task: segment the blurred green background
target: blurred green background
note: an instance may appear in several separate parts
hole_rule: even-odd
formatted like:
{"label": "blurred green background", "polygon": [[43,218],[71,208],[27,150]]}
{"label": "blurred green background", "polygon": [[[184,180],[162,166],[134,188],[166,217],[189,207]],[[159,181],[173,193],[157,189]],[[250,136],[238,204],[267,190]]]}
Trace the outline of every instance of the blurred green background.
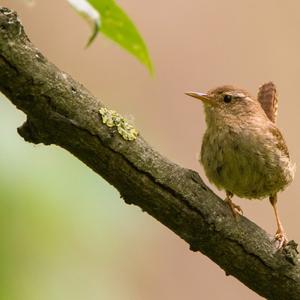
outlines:
{"label": "blurred green background", "polygon": [[[36,0],[34,6],[28,7],[20,1],[6,0],[0,4],[16,10],[31,40],[51,61],[85,85],[109,107],[127,116],[134,116],[134,124],[157,150],[182,166],[195,169],[204,177],[203,172],[196,159],[205,127],[202,106],[197,102],[187,98],[183,93],[190,90],[204,91],[217,85],[231,83],[245,88],[255,95],[259,85],[271,79],[276,83],[280,94],[279,125],[285,136],[295,163],[300,160],[299,138],[299,104],[298,95],[300,63],[299,4],[296,0],[285,3],[277,1],[195,1],[151,1],[123,0],[117,1],[135,22],[148,45],[155,67],[156,75],[152,79],[143,66],[112,42],[100,35],[89,49],[83,49],[90,30],[65,1],[48,1]],[[188,251],[188,245],[158,222],[136,207],[124,204],[116,190],[66,151],[54,146],[33,145],[25,142],[18,136],[16,129],[26,118],[6,98],[0,97],[0,299],[11,300],[78,300],[88,299],[125,300],[237,299],[252,300],[260,298],[232,277],[226,277],[223,271],[201,254]],[[296,213],[300,209],[298,176],[293,183],[278,199],[283,222],[289,238],[300,241],[299,220]],[[275,219],[268,201],[249,201],[238,198],[237,203],[242,206],[245,215],[256,222],[271,234],[275,233]],[[223,198],[223,192],[216,192]]]}

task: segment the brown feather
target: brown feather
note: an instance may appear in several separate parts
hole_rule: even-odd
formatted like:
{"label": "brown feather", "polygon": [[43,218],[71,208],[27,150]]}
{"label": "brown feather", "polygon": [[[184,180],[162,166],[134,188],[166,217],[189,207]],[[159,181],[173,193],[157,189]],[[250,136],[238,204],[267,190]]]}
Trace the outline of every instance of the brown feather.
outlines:
{"label": "brown feather", "polygon": [[235,91],[236,92],[240,92],[247,96],[251,97],[251,96],[247,91],[243,89],[237,88],[231,85],[224,85],[210,90],[208,92],[209,96],[210,95],[214,94],[212,95],[222,94],[227,92],[231,92]]}
{"label": "brown feather", "polygon": [[270,132],[275,138],[277,142],[276,144],[277,148],[281,150],[288,158],[290,157],[288,149],[285,141],[282,134],[281,133],[278,128],[274,126],[275,127],[270,127]]}
{"label": "brown feather", "polygon": [[257,99],[260,103],[263,109],[270,120],[274,123],[276,122],[278,107],[278,100],[276,87],[274,83],[273,82],[269,82],[264,84],[259,88]]}

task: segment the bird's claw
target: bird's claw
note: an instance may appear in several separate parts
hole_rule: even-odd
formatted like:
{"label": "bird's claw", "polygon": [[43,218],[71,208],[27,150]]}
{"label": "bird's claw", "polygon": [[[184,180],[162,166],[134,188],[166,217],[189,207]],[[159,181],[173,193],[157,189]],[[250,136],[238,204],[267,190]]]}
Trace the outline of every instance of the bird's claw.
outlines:
{"label": "bird's claw", "polygon": [[240,215],[243,215],[243,211],[239,205],[237,205],[234,203],[229,199],[225,199],[225,201],[229,206],[235,218],[236,218]]}
{"label": "bird's claw", "polygon": [[277,243],[276,248],[279,250],[286,245],[287,245],[288,241],[288,240],[284,232],[282,231],[277,231],[274,237],[274,239]]}

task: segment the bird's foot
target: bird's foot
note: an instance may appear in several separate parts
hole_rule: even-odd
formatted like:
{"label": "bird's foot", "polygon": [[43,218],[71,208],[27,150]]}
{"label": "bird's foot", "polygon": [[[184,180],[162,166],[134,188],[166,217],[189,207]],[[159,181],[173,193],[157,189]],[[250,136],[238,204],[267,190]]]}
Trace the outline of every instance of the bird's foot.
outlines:
{"label": "bird's foot", "polygon": [[225,201],[229,206],[235,218],[236,218],[240,215],[243,215],[243,211],[239,205],[237,205],[234,203],[232,201],[229,197],[226,197]]}
{"label": "bird's foot", "polygon": [[283,247],[287,245],[288,241],[288,240],[284,232],[285,231],[279,230],[277,230],[276,235],[275,233],[274,240],[275,240],[277,245],[276,246],[279,251],[282,247]]}

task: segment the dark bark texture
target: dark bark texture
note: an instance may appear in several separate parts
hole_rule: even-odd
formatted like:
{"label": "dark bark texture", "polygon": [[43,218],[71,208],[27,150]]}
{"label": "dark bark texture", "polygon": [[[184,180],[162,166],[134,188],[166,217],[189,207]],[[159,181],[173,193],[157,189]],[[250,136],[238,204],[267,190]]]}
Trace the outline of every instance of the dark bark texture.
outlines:
{"label": "dark bark texture", "polygon": [[29,40],[15,12],[0,6],[0,91],[19,109],[27,114],[27,120],[17,131],[27,141],[33,143],[54,144],[66,149],[114,186],[119,191],[122,198],[129,204],[135,204],[166,226],[189,244],[192,251],[199,251],[216,263],[229,275],[234,276],[255,292],[268,299],[300,299],[300,270],[297,259],[293,256],[296,252],[293,242],[281,251],[277,251],[272,238],[265,231],[243,216],[235,220],[226,204],[207,187],[195,171],[183,168],[170,161],[151,148],[140,134],[135,141],[125,141],[114,128],[110,128],[102,123],[99,109],[104,105],[81,85],[46,59]]}

